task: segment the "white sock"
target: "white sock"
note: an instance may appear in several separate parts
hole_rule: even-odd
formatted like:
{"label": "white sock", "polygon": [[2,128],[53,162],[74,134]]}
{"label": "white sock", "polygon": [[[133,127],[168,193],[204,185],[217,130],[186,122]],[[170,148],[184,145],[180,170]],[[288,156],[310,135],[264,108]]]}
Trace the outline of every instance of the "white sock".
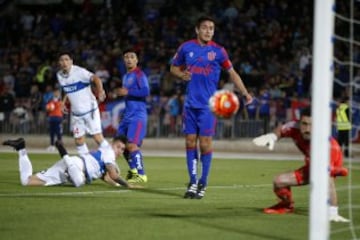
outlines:
{"label": "white sock", "polygon": [[80,155],[85,154],[89,152],[89,150],[86,143],[84,143],[84,144],[76,146],[77,150],[77,151],[79,154]]}
{"label": "white sock", "polygon": [[27,154],[27,153],[26,149],[22,149],[18,151],[19,159],[19,164],[20,180],[22,185],[25,186],[28,184],[29,178],[32,175],[33,171],[31,162]]}
{"label": "white sock", "polygon": [[329,209],[329,213],[330,217],[333,216],[337,216],[338,214],[338,206],[330,206]]}
{"label": "white sock", "polygon": [[103,139],[103,140],[99,145],[100,148],[104,148],[109,146],[109,142],[105,139]]}

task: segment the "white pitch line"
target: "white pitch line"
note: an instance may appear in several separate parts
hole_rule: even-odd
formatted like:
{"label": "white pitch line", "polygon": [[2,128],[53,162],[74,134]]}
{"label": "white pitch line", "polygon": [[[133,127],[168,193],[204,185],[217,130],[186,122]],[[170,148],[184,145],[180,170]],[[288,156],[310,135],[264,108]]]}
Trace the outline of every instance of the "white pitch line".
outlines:
{"label": "white pitch line", "polygon": [[[87,195],[96,195],[110,193],[118,193],[116,194],[128,193],[132,191],[133,190],[122,189],[120,190],[116,190],[98,191],[94,191],[72,192],[62,192],[46,193],[42,192],[22,193],[0,193],[0,197],[16,197],[47,196],[66,196]],[[209,186],[210,190],[211,188],[218,189],[227,189],[248,188],[270,187],[273,185],[269,184],[259,184],[255,185],[242,185],[220,186]],[[147,189],[152,190],[165,191],[182,190],[186,189],[186,187],[176,187],[172,188],[149,188]],[[145,191],[147,188],[144,188]],[[136,193],[136,188],[135,191]]]}

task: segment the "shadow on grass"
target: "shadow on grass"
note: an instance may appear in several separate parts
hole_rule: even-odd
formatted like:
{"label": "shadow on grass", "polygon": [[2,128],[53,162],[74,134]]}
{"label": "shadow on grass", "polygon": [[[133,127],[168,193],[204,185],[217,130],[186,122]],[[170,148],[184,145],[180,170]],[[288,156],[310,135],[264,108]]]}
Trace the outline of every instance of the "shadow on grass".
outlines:
{"label": "shadow on grass", "polygon": [[[238,208],[219,208],[213,209],[209,212],[193,213],[152,213],[147,213],[151,217],[168,219],[172,219],[196,225],[210,229],[214,229],[225,232],[230,232],[239,235],[239,239],[243,239],[245,234],[249,238],[258,237],[259,239],[280,240],[289,240],[289,238],[276,235],[272,231],[264,232],[257,230],[246,229],[249,225],[247,224],[243,225],[239,219],[239,217],[252,217],[255,223],[257,218],[264,218],[264,214],[262,213],[262,209],[258,208],[247,208],[242,207]],[[239,224],[235,226],[231,226],[228,224],[220,224],[219,221],[209,221],[212,219],[222,219],[229,220],[229,218],[234,218],[234,222],[238,222]],[[280,216],[272,216],[275,217],[282,217]],[[298,215],[296,212],[294,215]]]}

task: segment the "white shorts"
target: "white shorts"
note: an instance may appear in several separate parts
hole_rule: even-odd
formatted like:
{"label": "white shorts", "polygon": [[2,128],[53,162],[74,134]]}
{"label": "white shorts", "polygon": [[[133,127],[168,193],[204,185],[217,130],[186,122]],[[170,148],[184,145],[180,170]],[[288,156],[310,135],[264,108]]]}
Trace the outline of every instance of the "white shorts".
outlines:
{"label": "white shorts", "polygon": [[[36,174],[36,176],[40,179],[45,182],[45,186],[48,186],[59,185],[71,182],[71,180],[67,171],[67,166],[65,162],[65,160],[61,159],[61,160],[55,163],[54,165],[47,169]],[[84,165],[82,159],[76,156],[71,156],[71,161],[76,165],[79,170],[77,174],[79,175],[79,177],[83,178],[84,184],[85,182]]]}
{"label": "white shorts", "polygon": [[94,111],[81,116],[76,116],[72,114],[71,115],[71,126],[74,138],[78,138],[83,136],[87,133],[91,135],[94,135],[102,132],[101,120],[100,113],[99,109],[94,110]]}
{"label": "white shorts", "polygon": [[67,168],[65,163],[64,160],[57,161],[54,165],[47,169],[36,174],[36,176],[45,182],[45,186],[47,186],[58,185],[63,184],[69,181],[68,174],[67,176],[66,170]]}

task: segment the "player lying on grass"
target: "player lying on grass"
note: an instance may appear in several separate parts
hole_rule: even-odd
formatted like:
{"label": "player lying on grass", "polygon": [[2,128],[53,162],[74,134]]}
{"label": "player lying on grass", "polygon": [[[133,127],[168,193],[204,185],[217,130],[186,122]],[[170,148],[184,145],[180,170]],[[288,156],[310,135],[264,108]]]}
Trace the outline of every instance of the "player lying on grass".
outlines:
{"label": "player lying on grass", "polygon": [[[311,108],[307,108],[302,111],[300,119],[298,122],[294,121],[289,122],[276,128],[273,133],[266,134],[253,139],[254,144],[258,146],[266,146],[272,151],[276,141],[281,138],[287,137],[292,138],[295,144],[305,156],[305,165],[296,170],[280,174],[274,178],[273,187],[274,192],[280,200],[279,203],[264,209],[264,213],[271,214],[277,214],[292,213],[294,210],[294,202],[292,197],[291,186],[300,186],[309,184],[310,151],[311,129]],[[335,185],[335,178],[338,176],[346,176],[348,173],[347,169],[343,167],[343,158],[341,149],[335,138],[330,139],[331,150],[330,155],[331,159],[330,164],[330,177],[329,188],[330,197],[329,220],[337,222],[348,222],[349,220],[344,218],[338,214],[338,203]]]}
{"label": "player lying on grass", "polygon": [[20,181],[23,186],[49,186],[65,184],[70,182],[76,187],[91,183],[92,180],[101,179],[113,186],[123,186],[129,188],[135,187],[119,176],[119,168],[116,162],[117,158],[122,155],[127,141],[126,137],[119,136],[114,138],[111,145],[107,148],[100,148],[96,151],[91,152],[77,156],[70,156],[61,142],[57,141],[55,144],[61,157],[62,158],[49,168],[36,174],[33,174],[32,164],[25,148],[25,140],[21,138],[14,140],[8,140],[2,143],[12,147],[18,152],[19,160]]}

